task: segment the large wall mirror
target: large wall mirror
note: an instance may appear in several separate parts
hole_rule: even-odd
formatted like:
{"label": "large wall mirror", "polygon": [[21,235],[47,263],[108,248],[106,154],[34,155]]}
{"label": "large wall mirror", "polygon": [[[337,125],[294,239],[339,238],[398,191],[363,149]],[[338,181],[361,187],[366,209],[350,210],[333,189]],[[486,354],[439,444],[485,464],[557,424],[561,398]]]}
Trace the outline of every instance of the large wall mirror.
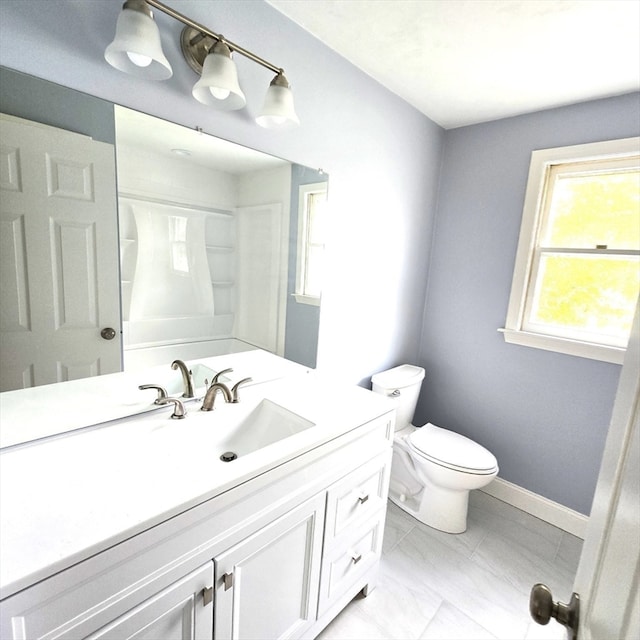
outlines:
{"label": "large wall mirror", "polygon": [[[327,177],[324,173],[128,109],[31,76],[0,67],[2,127],[2,287],[0,291],[2,367],[0,390],[5,391],[124,370],[131,371],[171,362],[175,357],[187,360],[259,348],[315,368],[319,317],[322,212],[327,190]],[[42,181],[41,194],[25,197],[31,179]],[[40,177],[29,165],[38,157],[46,157]],[[75,157],[76,142],[87,161]],[[94,145],[84,148],[88,136]],[[37,225],[28,216],[41,218]]]}

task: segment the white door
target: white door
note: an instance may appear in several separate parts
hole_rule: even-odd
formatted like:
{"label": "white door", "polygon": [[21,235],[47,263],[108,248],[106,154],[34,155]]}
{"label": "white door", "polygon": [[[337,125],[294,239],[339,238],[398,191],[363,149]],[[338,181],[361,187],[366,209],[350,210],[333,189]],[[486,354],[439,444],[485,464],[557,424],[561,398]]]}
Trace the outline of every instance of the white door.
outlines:
{"label": "white door", "polygon": [[[120,303],[118,263],[117,214],[114,147],[82,135],[0,114],[0,203],[0,350],[2,361],[0,372],[0,390],[4,391],[121,371]],[[106,339],[100,333],[110,327],[115,333],[105,332]]]}
{"label": "white door", "polygon": [[637,309],[632,334],[620,378],[619,384],[583,550],[574,586],[581,599],[579,634],[581,640],[598,640],[602,638],[635,639],[640,637],[640,372],[640,304]]}
{"label": "white door", "polygon": [[284,334],[286,318],[287,264],[286,252],[282,251],[283,216],[281,204],[271,204],[262,206],[244,207],[236,209],[237,227],[237,250],[238,254],[236,279],[237,293],[236,314],[234,330],[234,337],[278,355],[284,355]]}
{"label": "white door", "polygon": [[640,637],[640,367],[640,305],[638,305],[631,336],[620,378],[599,476],[582,553],[574,585],[574,591],[579,597],[578,627],[574,636],[581,640],[634,640]]}

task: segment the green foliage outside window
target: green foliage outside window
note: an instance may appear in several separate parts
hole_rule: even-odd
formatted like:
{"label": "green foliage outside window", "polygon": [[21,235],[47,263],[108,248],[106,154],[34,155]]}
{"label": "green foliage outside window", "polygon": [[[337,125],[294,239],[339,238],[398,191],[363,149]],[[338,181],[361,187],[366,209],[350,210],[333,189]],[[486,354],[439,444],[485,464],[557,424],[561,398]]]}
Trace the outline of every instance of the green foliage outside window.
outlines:
{"label": "green foliage outside window", "polygon": [[629,336],[640,280],[640,267],[638,259],[596,256],[560,256],[556,254],[543,257],[542,275],[539,281],[541,291],[532,320],[539,323],[596,332],[611,336]]}
{"label": "green foliage outside window", "polygon": [[[582,331],[595,332],[625,342],[630,330],[640,286],[640,263],[638,255],[611,253],[611,250],[640,250],[640,171],[625,171],[623,172],[573,176],[561,175],[554,183],[547,224],[539,243],[550,251],[542,251],[531,316],[533,322]],[[580,249],[594,252],[581,254]]]}

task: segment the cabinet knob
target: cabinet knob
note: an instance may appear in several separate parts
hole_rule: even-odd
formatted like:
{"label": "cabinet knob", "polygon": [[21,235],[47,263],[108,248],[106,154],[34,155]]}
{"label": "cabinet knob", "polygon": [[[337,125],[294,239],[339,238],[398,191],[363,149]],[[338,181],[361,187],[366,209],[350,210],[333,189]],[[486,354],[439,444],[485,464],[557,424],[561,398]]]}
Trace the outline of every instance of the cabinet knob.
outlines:
{"label": "cabinet knob", "polygon": [[353,554],[352,557],[352,562],[355,564],[359,563],[362,558],[362,554]]}
{"label": "cabinet knob", "polygon": [[203,589],[202,593],[203,597],[203,605],[206,606],[212,602],[214,593],[213,587],[208,587]]}
{"label": "cabinet knob", "polygon": [[223,578],[224,590],[226,591],[233,587],[234,580],[233,577],[233,573],[224,573]]}
{"label": "cabinet knob", "polygon": [[369,495],[367,494],[362,493],[358,496],[358,500],[360,504],[363,504],[367,502],[369,498]]}

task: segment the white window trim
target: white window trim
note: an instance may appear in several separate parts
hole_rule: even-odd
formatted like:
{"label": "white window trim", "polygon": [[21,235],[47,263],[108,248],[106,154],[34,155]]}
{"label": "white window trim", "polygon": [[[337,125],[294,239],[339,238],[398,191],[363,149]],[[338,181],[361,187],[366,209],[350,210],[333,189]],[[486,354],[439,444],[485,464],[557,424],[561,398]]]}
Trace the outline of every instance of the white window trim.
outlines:
{"label": "white window trim", "polygon": [[532,275],[532,260],[536,243],[546,176],[550,168],[553,164],[626,157],[638,154],[640,147],[640,136],[624,139],[533,151],[525,196],[522,222],[515,263],[505,328],[499,330],[503,335],[506,342],[531,347],[613,363],[622,364],[626,348],[590,343],[572,339],[530,332],[523,330],[524,316],[529,281]]}
{"label": "white window trim", "polygon": [[295,291],[293,295],[297,303],[315,306],[320,306],[321,296],[311,296],[300,292],[304,285],[304,271],[307,251],[306,248],[307,226],[306,205],[308,195],[315,193],[327,193],[327,182],[303,184],[299,187],[298,208],[298,228],[297,251],[296,280]]}

